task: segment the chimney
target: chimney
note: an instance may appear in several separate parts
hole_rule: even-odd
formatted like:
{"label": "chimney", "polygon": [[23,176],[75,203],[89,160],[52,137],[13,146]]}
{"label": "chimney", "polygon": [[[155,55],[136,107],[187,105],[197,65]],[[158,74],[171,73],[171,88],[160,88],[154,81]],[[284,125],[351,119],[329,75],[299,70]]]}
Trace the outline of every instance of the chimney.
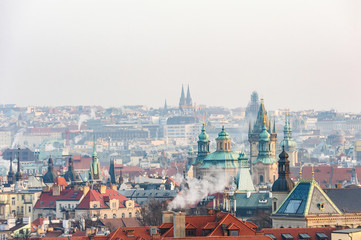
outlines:
{"label": "chimney", "polygon": [[101,185],[100,189],[100,193],[103,194],[107,193],[106,192],[106,185]]}
{"label": "chimney", "polygon": [[208,209],[208,215],[213,215],[214,214],[213,209]]}
{"label": "chimney", "polygon": [[152,236],[158,234],[158,228],[153,226],[151,226],[150,229],[150,236]]}
{"label": "chimney", "polygon": [[228,236],[227,229],[227,228],[226,224],[221,224],[221,228],[223,232],[223,236]]}
{"label": "chimney", "polygon": [[251,194],[251,192],[249,191],[246,192],[247,196],[247,199],[250,198]]}
{"label": "chimney", "polygon": [[173,215],[173,219],[174,235],[175,238],[186,237],[185,230],[185,213],[180,212],[176,213],[174,211]]}
{"label": "chimney", "polygon": [[340,189],[338,188],[342,188],[342,184],[335,184],[335,188]]}
{"label": "chimney", "polygon": [[117,191],[117,185],[115,184],[111,184],[111,188],[115,191]]}
{"label": "chimney", "polygon": [[163,211],[162,214],[162,223],[173,223],[173,212],[171,211]]}
{"label": "chimney", "polygon": [[53,188],[53,196],[60,196],[61,188],[59,185],[55,185],[54,183]]}

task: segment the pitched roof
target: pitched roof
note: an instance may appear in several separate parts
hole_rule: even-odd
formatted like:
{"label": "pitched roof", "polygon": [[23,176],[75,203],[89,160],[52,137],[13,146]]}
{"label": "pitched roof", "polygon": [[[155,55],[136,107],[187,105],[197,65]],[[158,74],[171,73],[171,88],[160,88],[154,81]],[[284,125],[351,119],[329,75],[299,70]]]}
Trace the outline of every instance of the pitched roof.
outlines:
{"label": "pitched roof", "polygon": [[361,188],[338,188],[336,189],[324,189],[324,191],[336,205],[342,212],[353,213],[360,213],[361,211]]}
{"label": "pitched roof", "polygon": [[[133,238],[132,236],[131,239],[145,239],[145,240],[149,239],[149,240],[153,238],[150,236],[150,232],[149,227],[130,227],[132,228],[126,227],[121,227],[111,233],[107,236],[107,240],[115,240],[122,239],[126,239],[130,238],[127,236],[128,231],[132,231]],[[95,236],[95,240],[98,240],[97,236],[96,238]]]}
{"label": "pitched roof", "polygon": [[[187,229],[196,229],[196,236],[203,236],[203,230],[207,229],[212,231],[207,235],[207,239],[210,237],[215,237],[222,236],[224,237],[223,233],[222,226],[226,226],[227,230],[231,230],[240,229],[240,235],[248,236],[252,236],[256,235],[255,229],[250,225],[245,222],[238,219],[231,214],[222,212],[213,215],[199,216],[186,216],[185,221],[186,225],[184,226],[189,228]],[[169,238],[174,237],[173,227],[173,223],[164,223],[158,228],[163,229],[169,229],[161,236],[164,238]],[[197,238],[192,237],[193,240]]]}
{"label": "pitched roof", "polygon": [[78,201],[82,198],[83,192],[79,190],[67,189],[63,189],[65,190],[62,190],[59,196],[53,196],[53,192],[52,190],[48,192],[42,192],[42,193],[39,198],[34,207],[35,208],[55,208],[56,206],[56,201],[62,200],[71,201]]}
{"label": "pitched roof", "polygon": [[133,217],[134,218],[116,218],[100,219],[100,220],[104,225],[105,226],[109,226],[114,229],[116,229],[120,227],[139,227],[141,226],[139,221],[137,218]]}
{"label": "pitched roof", "polygon": [[317,240],[316,233],[323,233],[328,236],[329,239],[331,239],[331,233],[334,229],[335,228],[325,227],[323,228],[272,228],[266,229],[268,228],[263,229],[264,234],[273,234],[276,238],[277,239],[283,239],[281,235],[284,234],[290,234],[293,238],[295,240],[299,240],[299,234],[304,234],[304,233],[308,234],[311,238],[311,240]]}
{"label": "pitched roof", "polygon": [[[342,213],[316,182],[312,179],[301,179],[294,188],[289,194],[281,205],[276,211],[275,215],[283,215],[306,216],[310,214],[331,214],[329,213],[338,214]],[[320,203],[323,203],[323,207],[321,207]]]}
{"label": "pitched roof", "polygon": [[[109,207],[106,203],[106,201],[114,199],[118,199],[119,201],[119,207],[125,207],[125,201],[129,200],[128,198],[122,195],[116,191],[112,189],[106,189],[105,193],[103,194],[93,189],[89,190],[77,207],[77,209],[92,209],[92,206],[90,206],[90,202],[93,201],[99,201],[99,206],[95,207],[98,208],[104,208],[102,209],[109,208]],[[134,205],[138,206],[140,205],[136,204]]]}

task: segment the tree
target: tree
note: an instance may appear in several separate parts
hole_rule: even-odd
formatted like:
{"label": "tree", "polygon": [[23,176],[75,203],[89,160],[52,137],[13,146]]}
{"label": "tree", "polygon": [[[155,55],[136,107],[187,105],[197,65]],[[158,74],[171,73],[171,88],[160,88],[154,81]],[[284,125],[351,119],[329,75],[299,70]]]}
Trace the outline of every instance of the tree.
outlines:
{"label": "tree", "polygon": [[167,210],[167,202],[163,201],[157,200],[153,198],[149,200],[146,204],[141,207],[139,219],[142,225],[147,226],[159,226],[162,222],[162,212]]}
{"label": "tree", "polygon": [[268,228],[272,228],[272,220],[270,217],[270,213],[266,211],[257,211],[251,218],[246,221],[249,221],[254,223],[260,228],[258,229]]}

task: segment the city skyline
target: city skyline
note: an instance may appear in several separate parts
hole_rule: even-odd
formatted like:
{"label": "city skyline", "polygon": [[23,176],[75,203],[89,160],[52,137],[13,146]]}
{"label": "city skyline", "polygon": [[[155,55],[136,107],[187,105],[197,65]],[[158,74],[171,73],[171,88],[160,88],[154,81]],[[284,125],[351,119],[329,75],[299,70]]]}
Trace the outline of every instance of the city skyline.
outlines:
{"label": "city skyline", "polygon": [[13,103],[20,105],[99,105],[103,106],[146,105],[157,108],[163,106],[166,98],[168,105],[178,105],[181,86],[189,84],[194,102],[198,105],[234,107],[246,106],[252,91],[256,90],[269,109],[282,109],[301,110],[305,109],[326,110],[334,109],[341,112],[361,112],[361,107],[354,103],[360,102],[361,74],[361,20],[360,16],[361,4],[356,1],[343,2],[329,1],[303,1],[290,3],[286,1],[266,2],[234,1],[224,4],[219,1],[200,1],[196,3],[185,1],[176,3],[156,2],[138,4],[132,1],[114,2],[107,4],[92,1],[72,3],[39,1],[22,2],[2,1],[0,11],[0,32],[3,37],[0,43],[0,77],[1,81],[0,104]]}

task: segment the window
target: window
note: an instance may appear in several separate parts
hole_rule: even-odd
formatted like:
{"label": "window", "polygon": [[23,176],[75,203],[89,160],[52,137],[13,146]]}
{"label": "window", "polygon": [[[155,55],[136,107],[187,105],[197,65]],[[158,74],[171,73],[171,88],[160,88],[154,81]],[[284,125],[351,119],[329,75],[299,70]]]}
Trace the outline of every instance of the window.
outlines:
{"label": "window", "polygon": [[25,199],[25,195],[21,195],[23,202]]}
{"label": "window", "polygon": [[31,206],[28,207],[28,212],[31,213]]}
{"label": "window", "polygon": [[239,236],[239,231],[237,230],[230,230],[229,233],[230,236]]}
{"label": "window", "polygon": [[290,200],[285,210],[285,213],[289,213],[293,214],[296,213],[302,202],[302,200],[297,200],[291,199],[293,200]]}
{"label": "window", "polygon": [[104,214],[104,219],[107,219],[107,214]]}
{"label": "window", "polygon": [[274,211],[278,210],[277,209],[277,202],[274,202]]}
{"label": "window", "polygon": [[196,236],[196,229],[186,229],[186,236]]}
{"label": "window", "polygon": [[113,218],[116,218],[116,214],[113,214]]}
{"label": "window", "polygon": [[294,239],[292,235],[287,233],[283,234],[281,234],[282,238],[282,240],[293,240]]}
{"label": "window", "polygon": [[25,207],[21,206],[21,214],[25,213],[24,212],[24,208]]}
{"label": "window", "polygon": [[300,239],[305,240],[311,240],[311,237],[306,233],[299,233],[299,239],[302,240]]}
{"label": "window", "polygon": [[130,211],[129,213],[129,218],[133,217],[132,216],[132,213]]}
{"label": "window", "polygon": [[13,197],[12,200],[12,205],[15,205],[15,197]]}
{"label": "window", "polygon": [[260,175],[260,183],[263,183],[264,181],[264,179],[263,175]]}
{"label": "window", "polygon": [[125,213],[122,213],[122,218],[125,218]]}

